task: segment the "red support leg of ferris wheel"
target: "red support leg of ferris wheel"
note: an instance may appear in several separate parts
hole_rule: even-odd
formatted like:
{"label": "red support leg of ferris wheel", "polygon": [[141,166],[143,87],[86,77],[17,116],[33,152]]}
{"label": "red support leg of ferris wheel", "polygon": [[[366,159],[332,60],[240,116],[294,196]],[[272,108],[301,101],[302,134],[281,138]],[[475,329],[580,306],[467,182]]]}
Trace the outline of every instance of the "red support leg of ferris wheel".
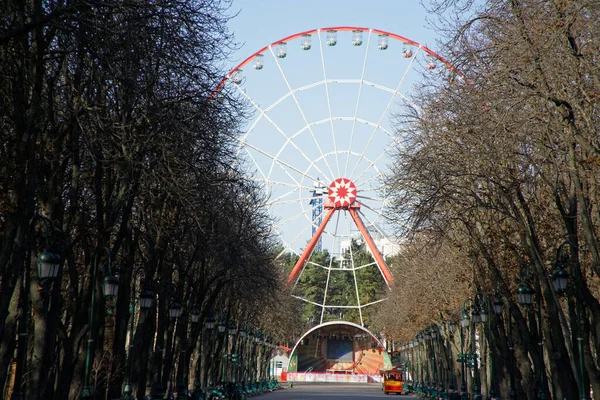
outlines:
{"label": "red support leg of ferris wheel", "polygon": [[362,235],[370,250],[385,280],[387,285],[390,286],[393,284],[394,279],[385,262],[381,254],[378,250],[373,240],[367,230],[364,224],[357,211],[359,207],[349,207],[349,212]]}
{"label": "red support leg of ferris wheel", "polygon": [[[330,208],[327,212],[317,230],[300,257],[296,263],[288,278],[287,284],[289,284],[295,280],[304,267],[306,263],[312,254],[315,247],[319,239],[322,234],[324,229],[334,212],[336,208]],[[326,204],[325,206],[326,210],[328,208]]]}
{"label": "red support leg of ferris wheel", "polygon": [[340,178],[330,184],[328,191],[328,195],[330,202],[325,204],[324,208],[328,210],[317,230],[311,239],[289,275],[287,282],[290,284],[296,279],[305,266],[313,252],[315,247],[327,224],[335,211],[344,210],[349,212],[362,235],[373,256],[386,283],[390,287],[393,283],[393,277],[386,264],[382,256],[368,232],[358,213],[360,207],[360,203],[356,201],[356,188],[353,182],[348,179]]}

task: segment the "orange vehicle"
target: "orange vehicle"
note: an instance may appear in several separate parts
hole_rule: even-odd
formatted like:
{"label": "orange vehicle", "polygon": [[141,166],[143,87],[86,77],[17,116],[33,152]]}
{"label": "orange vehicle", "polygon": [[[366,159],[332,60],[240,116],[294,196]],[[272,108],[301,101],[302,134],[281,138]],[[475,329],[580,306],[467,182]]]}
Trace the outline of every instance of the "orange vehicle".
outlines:
{"label": "orange vehicle", "polygon": [[403,394],[403,385],[404,371],[402,367],[395,367],[389,370],[382,371],[383,383],[382,381],[384,394],[394,393],[399,394]]}

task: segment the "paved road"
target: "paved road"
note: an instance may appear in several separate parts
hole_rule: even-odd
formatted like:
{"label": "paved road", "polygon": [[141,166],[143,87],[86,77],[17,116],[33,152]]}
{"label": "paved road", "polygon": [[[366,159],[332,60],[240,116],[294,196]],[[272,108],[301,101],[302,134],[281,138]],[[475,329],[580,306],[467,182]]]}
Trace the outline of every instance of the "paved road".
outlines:
{"label": "paved road", "polygon": [[364,383],[317,383],[295,382],[293,388],[289,388],[285,383],[284,389],[254,397],[251,399],[270,400],[300,400],[304,399],[323,400],[337,400],[382,399],[386,398],[389,400],[396,398],[404,400],[415,400],[418,398],[404,395],[400,396],[391,394],[387,395],[383,393],[380,383],[362,384]]}

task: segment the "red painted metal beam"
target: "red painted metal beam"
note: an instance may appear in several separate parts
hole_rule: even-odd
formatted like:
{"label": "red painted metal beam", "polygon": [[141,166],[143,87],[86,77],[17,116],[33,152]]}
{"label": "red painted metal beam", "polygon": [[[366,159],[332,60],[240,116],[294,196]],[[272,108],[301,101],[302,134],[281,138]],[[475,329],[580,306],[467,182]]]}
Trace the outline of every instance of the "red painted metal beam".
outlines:
{"label": "red painted metal beam", "polygon": [[319,239],[323,232],[325,227],[336,209],[332,207],[329,209],[326,204],[325,206],[328,210],[321,223],[314,235],[309,242],[290,274],[287,281],[288,285],[292,283],[297,277],[304,267],[306,263],[312,254],[315,247]]}
{"label": "red painted metal beam", "polygon": [[385,262],[381,254],[373,241],[359,215],[357,209],[361,206],[357,205],[349,208],[348,210],[369,248],[385,280],[388,287],[392,285],[394,281],[394,279]]}

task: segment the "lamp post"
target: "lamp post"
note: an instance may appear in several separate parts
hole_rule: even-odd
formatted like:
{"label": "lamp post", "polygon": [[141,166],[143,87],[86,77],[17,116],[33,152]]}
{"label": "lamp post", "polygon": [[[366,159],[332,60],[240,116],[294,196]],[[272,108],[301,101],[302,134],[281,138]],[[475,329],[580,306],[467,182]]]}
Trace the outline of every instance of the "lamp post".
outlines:
{"label": "lamp post", "polygon": [[[434,369],[437,375],[437,384],[436,389],[438,397],[445,397],[445,392],[443,388],[442,368],[441,363],[441,359],[438,354],[437,360],[435,356],[436,347],[435,343],[438,335],[438,329],[435,325],[430,330],[430,334],[432,341],[432,349],[433,357]],[[439,350],[439,344],[438,346],[438,352]]]}
{"label": "lamp post", "polygon": [[429,395],[431,391],[431,380],[430,371],[431,365],[430,356],[428,353],[427,345],[430,338],[429,330],[425,329],[423,332],[424,344],[423,342],[426,364],[426,383],[425,385],[427,389],[426,389]]}
{"label": "lamp post", "polygon": [[477,293],[472,308],[473,323],[472,336],[473,356],[474,370],[474,380],[473,384],[474,400],[478,400],[482,399],[481,390],[481,380],[478,363],[478,359],[476,351],[476,324],[483,324],[487,325],[489,322],[488,302]]}
{"label": "lamp post", "polygon": [[228,364],[227,373],[227,381],[235,386],[236,380],[234,374],[235,370],[235,366],[238,361],[238,357],[235,352],[235,348],[237,335],[237,325],[233,322],[231,322],[228,327],[227,350],[227,360]]}
{"label": "lamp post", "polygon": [[[89,328],[89,333],[86,353],[84,385],[80,394],[80,399],[88,399],[93,397],[94,388],[90,383],[90,378],[91,368],[93,361],[94,330],[93,327],[94,316],[95,296],[95,285],[99,253],[96,253],[94,263],[91,282],[92,288],[90,305]],[[107,298],[112,298],[117,295],[118,287],[118,279],[111,274],[111,254],[109,248],[102,248],[107,257],[107,263],[102,265],[107,265],[107,270],[103,282],[102,288],[104,297]]]}
{"label": "lamp post", "polygon": [[[539,365],[539,384],[537,396],[539,400],[546,400],[547,398],[545,394],[545,372],[543,350],[541,308],[541,293],[537,293],[536,299],[537,307],[537,326]],[[518,303],[524,306],[528,306],[532,304],[534,295],[536,295],[536,291],[529,285],[529,274],[528,271],[525,277],[517,286]],[[541,290],[540,285],[538,285],[538,290]]]}
{"label": "lamp post", "polygon": [[422,393],[423,391],[424,378],[423,373],[423,362],[421,352],[421,345],[423,342],[423,336],[420,332],[417,336],[418,346],[418,362],[419,376],[419,380],[417,384],[417,392]]}
{"label": "lamp post", "polygon": [[452,343],[449,339],[453,337],[456,327],[456,323],[453,319],[447,322],[448,330],[450,334],[447,343],[448,350],[449,372],[449,382],[447,391],[449,400],[456,400],[459,396],[456,390],[455,384],[454,369],[454,361],[452,351]]}
{"label": "lamp post", "polygon": [[511,368],[510,369],[510,379],[509,400],[517,400],[518,396],[516,392],[515,379],[515,367],[516,361],[514,353],[514,345],[512,331],[512,312],[509,303],[508,312],[508,341],[510,357]]}
{"label": "lamp post", "polygon": [[[181,341],[181,346],[179,364],[177,372],[178,377],[177,382],[177,400],[187,400],[188,381],[186,378],[188,377],[189,357],[187,354],[187,323],[185,323],[186,329],[184,333],[184,336]],[[189,312],[189,318],[192,325],[197,325],[200,321],[200,310],[195,304]]]}
{"label": "lamp post", "polygon": [[[52,281],[59,275],[62,263],[62,259],[59,254],[51,251],[51,223],[49,219],[40,215],[35,215],[32,220],[30,226],[30,231],[32,230],[36,222],[41,221],[43,228],[43,235],[45,243],[44,250],[37,255],[36,263],[38,279],[42,285],[42,287],[46,287],[45,283]],[[19,400],[23,399],[22,384],[25,362],[25,358],[27,351],[27,326],[26,295],[25,279],[21,279],[21,294],[19,297],[19,308],[21,312],[19,320],[19,329],[17,345],[17,362],[15,372],[15,378],[11,400]]]}
{"label": "lamp post", "polygon": [[[157,345],[157,350],[162,352],[161,358],[155,364],[154,368],[156,372],[155,373],[154,382],[151,389],[151,398],[154,400],[162,400],[165,395],[165,388],[163,383],[162,370],[162,365],[161,365],[165,358],[167,349],[164,343],[161,350]],[[176,301],[171,296],[171,302],[167,311],[169,320],[175,322],[180,316],[182,311],[182,307],[180,303]],[[175,290],[175,285],[171,283],[171,290]],[[172,329],[169,321],[169,332]]]}
{"label": "lamp post", "polygon": [[413,369],[414,373],[413,382],[413,390],[418,391],[419,379],[419,362],[418,345],[418,341],[416,338],[412,340],[413,354]]}
{"label": "lamp post", "polygon": [[222,337],[221,341],[222,345],[220,363],[221,361],[221,372],[219,382],[224,383],[225,379],[225,370],[226,356],[222,356],[227,353],[226,335],[227,325],[227,321],[225,316],[222,316],[219,323],[217,327],[218,332]]}
{"label": "lamp post", "polygon": [[[570,241],[572,240],[567,240],[560,245],[557,250],[557,254],[555,264],[555,270],[552,276],[553,285],[556,292],[559,294],[565,293],[567,289],[568,279],[569,275],[565,268],[570,265],[570,258],[568,254],[563,252],[564,246],[569,245],[572,251],[577,251],[577,246]],[[581,320],[581,298],[577,293],[575,302],[576,324],[576,335],[578,344],[579,362],[578,368],[580,385],[580,400],[589,400],[589,391],[585,387],[585,373],[583,355],[583,344]],[[573,266],[574,272],[574,281],[576,292],[581,284],[581,273],[579,265]]]}
{"label": "lamp post", "polygon": [[[490,365],[490,388],[488,394],[491,400],[500,400],[497,396],[495,377],[495,361],[494,350],[492,346],[493,341],[492,340],[491,319],[489,319],[487,324],[488,328],[488,342]],[[498,317],[502,314],[503,308],[503,303],[497,291],[495,291],[493,299],[491,305],[491,309],[494,315]]]}
{"label": "lamp post", "polygon": [[[131,295],[129,323],[129,330],[128,361],[127,375],[121,399],[124,400],[133,400],[136,398],[132,395],[133,389],[131,380],[133,368],[133,353],[134,347],[133,338],[133,331],[135,312],[135,297]],[[148,310],[153,306],[154,298],[154,294],[150,291],[144,291],[139,295],[140,308],[140,312]],[[136,286],[134,279],[133,290],[135,291]]]}
{"label": "lamp post", "polygon": [[467,358],[464,352],[464,339],[463,330],[469,327],[470,321],[470,317],[468,311],[463,307],[461,312],[460,327],[461,353],[459,356],[459,362],[461,362],[461,375],[462,379],[461,388],[461,400],[469,400],[469,395],[467,391],[466,366]]}
{"label": "lamp post", "polygon": [[[202,376],[203,355],[205,352],[203,348],[204,340],[203,340],[201,344],[201,349],[200,353],[199,358],[196,365],[196,370],[194,388],[192,395],[192,400],[204,400],[204,394],[202,386],[203,381]],[[212,332],[215,327],[215,320],[213,312],[209,312],[204,322],[204,329],[206,330],[210,340],[212,336]],[[209,371],[209,365],[204,367],[207,372]],[[200,314],[198,313],[198,322],[200,322],[199,318]],[[212,346],[209,346],[209,349],[212,350]],[[204,334],[200,336],[204,338]],[[208,364],[206,361],[204,364]]]}

